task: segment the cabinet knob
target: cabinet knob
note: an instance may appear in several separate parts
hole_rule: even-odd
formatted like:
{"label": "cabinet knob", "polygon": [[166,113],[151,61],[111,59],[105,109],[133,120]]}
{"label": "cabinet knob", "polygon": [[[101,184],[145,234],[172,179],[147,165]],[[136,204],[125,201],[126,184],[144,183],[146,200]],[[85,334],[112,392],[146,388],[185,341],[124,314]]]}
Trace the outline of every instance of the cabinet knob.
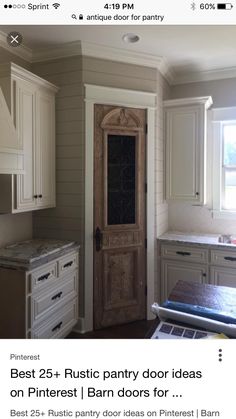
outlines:
{"label": "cabinet knob", "polygon": [[207,276],[206,273],[202,273],[202,276],[205,277]]}
{"label": "cabinet knob", "polygon": [[199,192],[196,192],[195,195],[198,196],[199,196]]}
{"label": "cabinet knob", "polygon": [[38,195],[37,195],[32,196],[36,199],[37,197],[38,199]]}
{"label": "cabinet knob", "polygon": [[39,197],[37,198],[42,198],[42,194],[41,194],[37,196]]}

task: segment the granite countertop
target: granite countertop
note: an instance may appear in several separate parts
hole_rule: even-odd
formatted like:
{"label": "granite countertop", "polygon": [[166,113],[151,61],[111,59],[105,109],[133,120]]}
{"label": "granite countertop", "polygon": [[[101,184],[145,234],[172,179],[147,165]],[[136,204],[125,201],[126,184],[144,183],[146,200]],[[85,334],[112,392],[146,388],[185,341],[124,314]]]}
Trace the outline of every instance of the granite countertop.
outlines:
{"label": "granite countertop", "polygon": [[0,249],[0,266],[12,268],[16,268],[31,269],[39,266],[65,254],[66,254],[79,247],[78,243],[71,241],[66,240],[46,239],[33,239],[25,241],[12,244]]}
{"label": "granite countertop", "polygon": [[225,248],[235,250],[236,248],[236,244],[230,243],[223,243],[219,242],[219,238],[222,234],[212,234],[194,233],[190,232],[190,233],[185,232],[173,231],[169,231],[158,237],[157,239],[161,241],[169,241],[184,244],[192,244],[199,245],[207,247],[213,246],[219,248]]}

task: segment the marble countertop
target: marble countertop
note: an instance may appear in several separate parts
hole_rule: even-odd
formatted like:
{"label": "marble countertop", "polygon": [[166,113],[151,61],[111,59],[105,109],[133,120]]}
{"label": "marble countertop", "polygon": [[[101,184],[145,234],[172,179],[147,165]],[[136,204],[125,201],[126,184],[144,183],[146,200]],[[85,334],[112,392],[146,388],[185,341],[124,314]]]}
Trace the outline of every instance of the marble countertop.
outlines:
{"label": "marble countertop", "polygon": [[12,268],[23,268],[28,269],[37,267],[49,261],[68,253],[74,249],[79,247],[78,243],[71,241],[66,240],[46,239],[34,239],[25,241],[12,244],[0,249],[0,266]]}
{"label": "marble countertop", "polygon": [[236,249],[236,244],[230,243],[223,243],[219,242],[219,238],[222,234],[211,234],[195,233],[191,232],[189,233],[185,232],[173,231],[169,231],[158,237],[157,239],[163,241],[170,241],[178,243],[187,244],[192,244],[208,246],[216,246],[219,248]]}

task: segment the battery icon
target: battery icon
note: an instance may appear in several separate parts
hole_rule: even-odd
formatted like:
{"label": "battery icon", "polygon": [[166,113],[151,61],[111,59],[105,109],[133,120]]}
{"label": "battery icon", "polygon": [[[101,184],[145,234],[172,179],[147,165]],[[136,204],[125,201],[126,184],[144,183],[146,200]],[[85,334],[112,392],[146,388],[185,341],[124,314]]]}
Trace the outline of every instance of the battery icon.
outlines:
{"label": "battery icon", "polygon": [[217,9],[222,10],[231,10],[233,7],[234,6],[230,3],[218,3],[217,5]]}

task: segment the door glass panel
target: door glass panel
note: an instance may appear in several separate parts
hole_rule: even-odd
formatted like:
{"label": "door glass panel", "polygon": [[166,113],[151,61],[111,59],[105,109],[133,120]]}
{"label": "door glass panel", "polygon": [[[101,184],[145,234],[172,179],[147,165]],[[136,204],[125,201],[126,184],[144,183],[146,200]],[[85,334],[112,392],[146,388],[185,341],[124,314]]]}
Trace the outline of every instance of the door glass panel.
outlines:
{"label": "door glass panel", "polygon": [[107,221],[108,225],[131,224],[135,224],[135,152],[136,136],[126,135],[108,135],[108,141],[107,146],[108,150],[107,173],[108,177],[107,182]]}

